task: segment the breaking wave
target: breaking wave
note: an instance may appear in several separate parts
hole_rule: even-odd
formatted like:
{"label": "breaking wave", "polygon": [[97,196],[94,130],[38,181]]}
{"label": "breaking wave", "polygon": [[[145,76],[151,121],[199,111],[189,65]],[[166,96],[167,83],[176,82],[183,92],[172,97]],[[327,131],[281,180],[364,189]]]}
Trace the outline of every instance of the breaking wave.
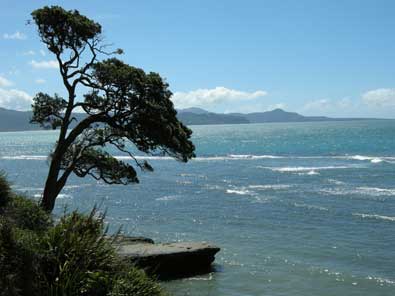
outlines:
{"label": "breaking wave", "polygon": [[335,195],[363,195],[376,197],[389,196],[395,196],[395,189],[382,188],[370,187],[358,187],[354,188],[335,188],[331,189],[327,188],[326,189],[322,189],[319,191],[326,194]]}
{"label": "breaking wave", "polygon": [[252,189],[265,190],[276,190],[287,189],[291,187],[292,187],[292,185],[282,184],[271,184],[273,185],[267,184],[269,185],[249,185],[248,187]]}
{"label": "breaking wave", "polygon": [[258,168],[267,169],[278,172],[289,172],[293,173],[306,172],[313,175],[313,174],[317,174],[316,170],[325,170],[344,169],[352,168],[354,167],[346,166],[332,166],[312,167],[273,167],[257,166]]}
{"label": "breaking wave", "polygon": [[[73,199],[73,196],[69,194],[59,194],[57,197],[57,199]],[[42,194],[34,194],[33,197],[36,198],[41,198],[42,196]]]}
{"label": "breaking wave", "polygon": [[48,156],[40,155],[18,155],[16,156],[2,156],[0,157],[1,159],[10,160],[45,160],[49,157]]}
{"label": "breaking wave", "polygon": [[243,189],[228,189],[227,188],[226,193],[230,194],[245,195],[251,195],[255,193],[249,190]]}
{"label": "breaking wave", "polygon": [[[373,156],[356,155],[334,156],[295,156],[273,155],[237,154],[227,154],[229,155],[209,156],[199,156],[193,159],[195,161],[210,161],[233,160],[246,160],[269,159],[339,159],[350,160],[369,161],[372,163],[378,163],[382,162],[395,163],[395,156],[379,156],[381,157]],[[0,156],[0,159],[13,160],[45,160],[49,157],[46,155],[13,155],[7,156]],[[135,159],[140,160],[173,160],[173,158],[169,156],[141,155],[139,156],[135,156]],[[114,157],[120,160],[132,160],[133,158],[129,156],[125,155],[116,156]]]}
{"label": "breaking wave", "polygon": [[373,214],[354,213],[353,213],[352,215],[355,216],[357,216],[363,219],[370,219],[383,220],[388,221],[395,222],[395,217],[381,215]]}

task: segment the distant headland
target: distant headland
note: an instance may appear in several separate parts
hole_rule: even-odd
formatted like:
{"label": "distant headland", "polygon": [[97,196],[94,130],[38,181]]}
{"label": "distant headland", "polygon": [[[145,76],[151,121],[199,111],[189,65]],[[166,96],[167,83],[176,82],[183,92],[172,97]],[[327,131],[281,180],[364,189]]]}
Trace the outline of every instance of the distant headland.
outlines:
{"label": "distant headland", "polygon": [[[281,109],[275,109],[271,111],[248,113],[229,113],[223,114],[210,112],[200,108],[192,107],[194,108],[178,109],[178,117],[185,125],[203,125],[226,124],[238,124],[261,123],[288,122],[309,122],[332,121],[374,120],[379,118],[334,118],[322,116],[304,116],[295,112],[288,112]],[[30,124],[30,119],[32,115],[31,111],[19,111],[2,108],[0,106],[0,131],[18,131],[41,130],[42,128],[37,125]],[[76,116],[82,118],[85,115],[81,113]],[[80,118],[76,118],[78,122]]]}

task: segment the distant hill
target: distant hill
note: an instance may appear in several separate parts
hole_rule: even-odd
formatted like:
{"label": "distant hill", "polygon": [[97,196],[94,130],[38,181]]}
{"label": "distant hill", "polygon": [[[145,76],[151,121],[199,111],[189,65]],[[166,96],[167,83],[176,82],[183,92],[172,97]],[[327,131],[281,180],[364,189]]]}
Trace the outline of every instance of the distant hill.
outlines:
{"label": "distant hill", "polygon": [[178,110],[179,115],[178,116],[184,123],[193,125],[196,124],[219,124],[258,123],[281,122],[305,122],[328,121],[340,121],[363,120],[370,120],[367,118],[333,118],[322,116],[306,116],[293,112],[288,112],[281,109],[275,109],[271,111],[249,113],[245,114],[241,113],[234,113],[224,114],[212,113],[200,108],[190,108]]}
{"label": "distant hill", "polygon": [[201,114],[205,114],[210,113],[210,112],[201,108],[194,107],[190,107],[192,108],[180,109],[178,111],[179,115],[181,113],[188,113]]}
{"label": "distant hill", "polygon": [[251,122],[243,116],[235,115],[224,114],[212,113],[200,108],[187,108],[189,109],[178,110],[178,116],[177,114],[178,119],[182,121],[185,125],[195,125],[216,124],[246,124]]}
{"label": "distant hill", "polygon": [[[31,124],[30,121],[32,117],[32,111],[18,111],[6,109],[0,107],[0,132],[9,131],[19,131],[40,130],[44,129],[38,124]],[[77,114],[76,117],[78,122],[80,120],[85,116],[82,114]],[[69,126],[73,127],[77,124],[74,120]]]}
{"label": "distant hill", "polygon": [[332,118],[321,116],[304,116],[299,114],[295,112],[288,112],[281,109],[275,109],[271,111],[262,112],[248,113],[249,114],[232,113],[232,115],[244,116],[248,120],[252,123],[278,122],[299,122],[320,121],[346,120],[354,120],[356,119],[344,118]]}
{"label": "distant hill", "polygon": [[37,130],[41,128],[37,125],[33,125],[29,123],[32,113],[29,111],[25,112],[10,110],[3,108],[0,107],[0,131],[16,131],[33,130]]}
{"label": "distant hill", "polygon": [[[222,124],[240,124],[257,123],[280,122],[306,122],[331,121],[370,120],[367,118],[332,118],[321,116],[304,116],[294,112],[288,112],[281,109],[276,109],[271,111],[250,113],[246,114],[240,113],[221,114],[217,113],[213,113],[200,108],[188,108],[178,110],[178,117],[185,125],[199,125]],[[42,128],[38,125],[34,125],[29,123],[32,113],[29,111],[18,111],[5,109],[0,107],[0,131],[17,131],[40,130]],[[76,117],[80,119],[85,115],[79,113]]]}

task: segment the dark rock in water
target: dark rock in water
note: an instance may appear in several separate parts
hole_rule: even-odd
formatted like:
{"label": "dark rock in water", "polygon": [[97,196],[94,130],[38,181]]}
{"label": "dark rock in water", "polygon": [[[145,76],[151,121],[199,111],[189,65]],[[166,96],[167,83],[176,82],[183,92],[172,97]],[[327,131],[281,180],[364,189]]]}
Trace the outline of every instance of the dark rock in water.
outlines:
{"label": "dark rock in water", "polygon": [[177,278],[206,273],[211,271],[211,264],[215,259],[215,255],[221,248],[202,242],[184,242],[182,243],[169,243],[163,244],[141,243],[133,243],[129,244],[125,243],[120,244],[118,248],[118,254],[133,262],[137,266],[144,269],[147,273],[156,276],[160,279],[168,279]]}

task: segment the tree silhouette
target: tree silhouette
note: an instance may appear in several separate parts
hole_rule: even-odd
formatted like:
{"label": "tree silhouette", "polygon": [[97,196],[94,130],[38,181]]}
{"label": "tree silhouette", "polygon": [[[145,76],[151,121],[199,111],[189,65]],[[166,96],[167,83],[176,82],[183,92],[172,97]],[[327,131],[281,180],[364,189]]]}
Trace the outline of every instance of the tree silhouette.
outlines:
{"label": "tree silhouette", "polygon": [[[192,132],[177,119],[175,110],[170,98],[172,94],[159,74],[155,73],[146,73],[141,69],[129,65],[114,57],[114,55],[122,54],[122,50],[118,49],[112,52],[107,52],[101,36],[101,25],[80,14],[77,10],[67,11],[58,6],[46,7],[32,11],[32,17],[42,41],[56,57],[59,67],[60,74],[68,95],[67,99],[54,95],[39,93],[34,97],[32,122],[54,129],[60,128],[59,136],[50,158],[49,170],[41,202],[41,206],[47,211],[53,211],[56,198],[61,191],[71,173],[81,177],[89,175],[108,184],[126,184],[138,182],[135,166],[143,170],[152,171],[152,167],[145,161],[140,161],[131,153],[131,144],[147,154],[166,154],[186,163],[194,154],[194,146],[190,139]],[[130,156],[134,164],[120,161],[108,153],[104,148],[109,145]],[[78,101],[76,94],[77,87],[82,87],[87,93]],[[85,114],[78,122],[75,114],[75,110],[83,110]],[[77,121],[74,128],[70,129],[72,121]]]}

